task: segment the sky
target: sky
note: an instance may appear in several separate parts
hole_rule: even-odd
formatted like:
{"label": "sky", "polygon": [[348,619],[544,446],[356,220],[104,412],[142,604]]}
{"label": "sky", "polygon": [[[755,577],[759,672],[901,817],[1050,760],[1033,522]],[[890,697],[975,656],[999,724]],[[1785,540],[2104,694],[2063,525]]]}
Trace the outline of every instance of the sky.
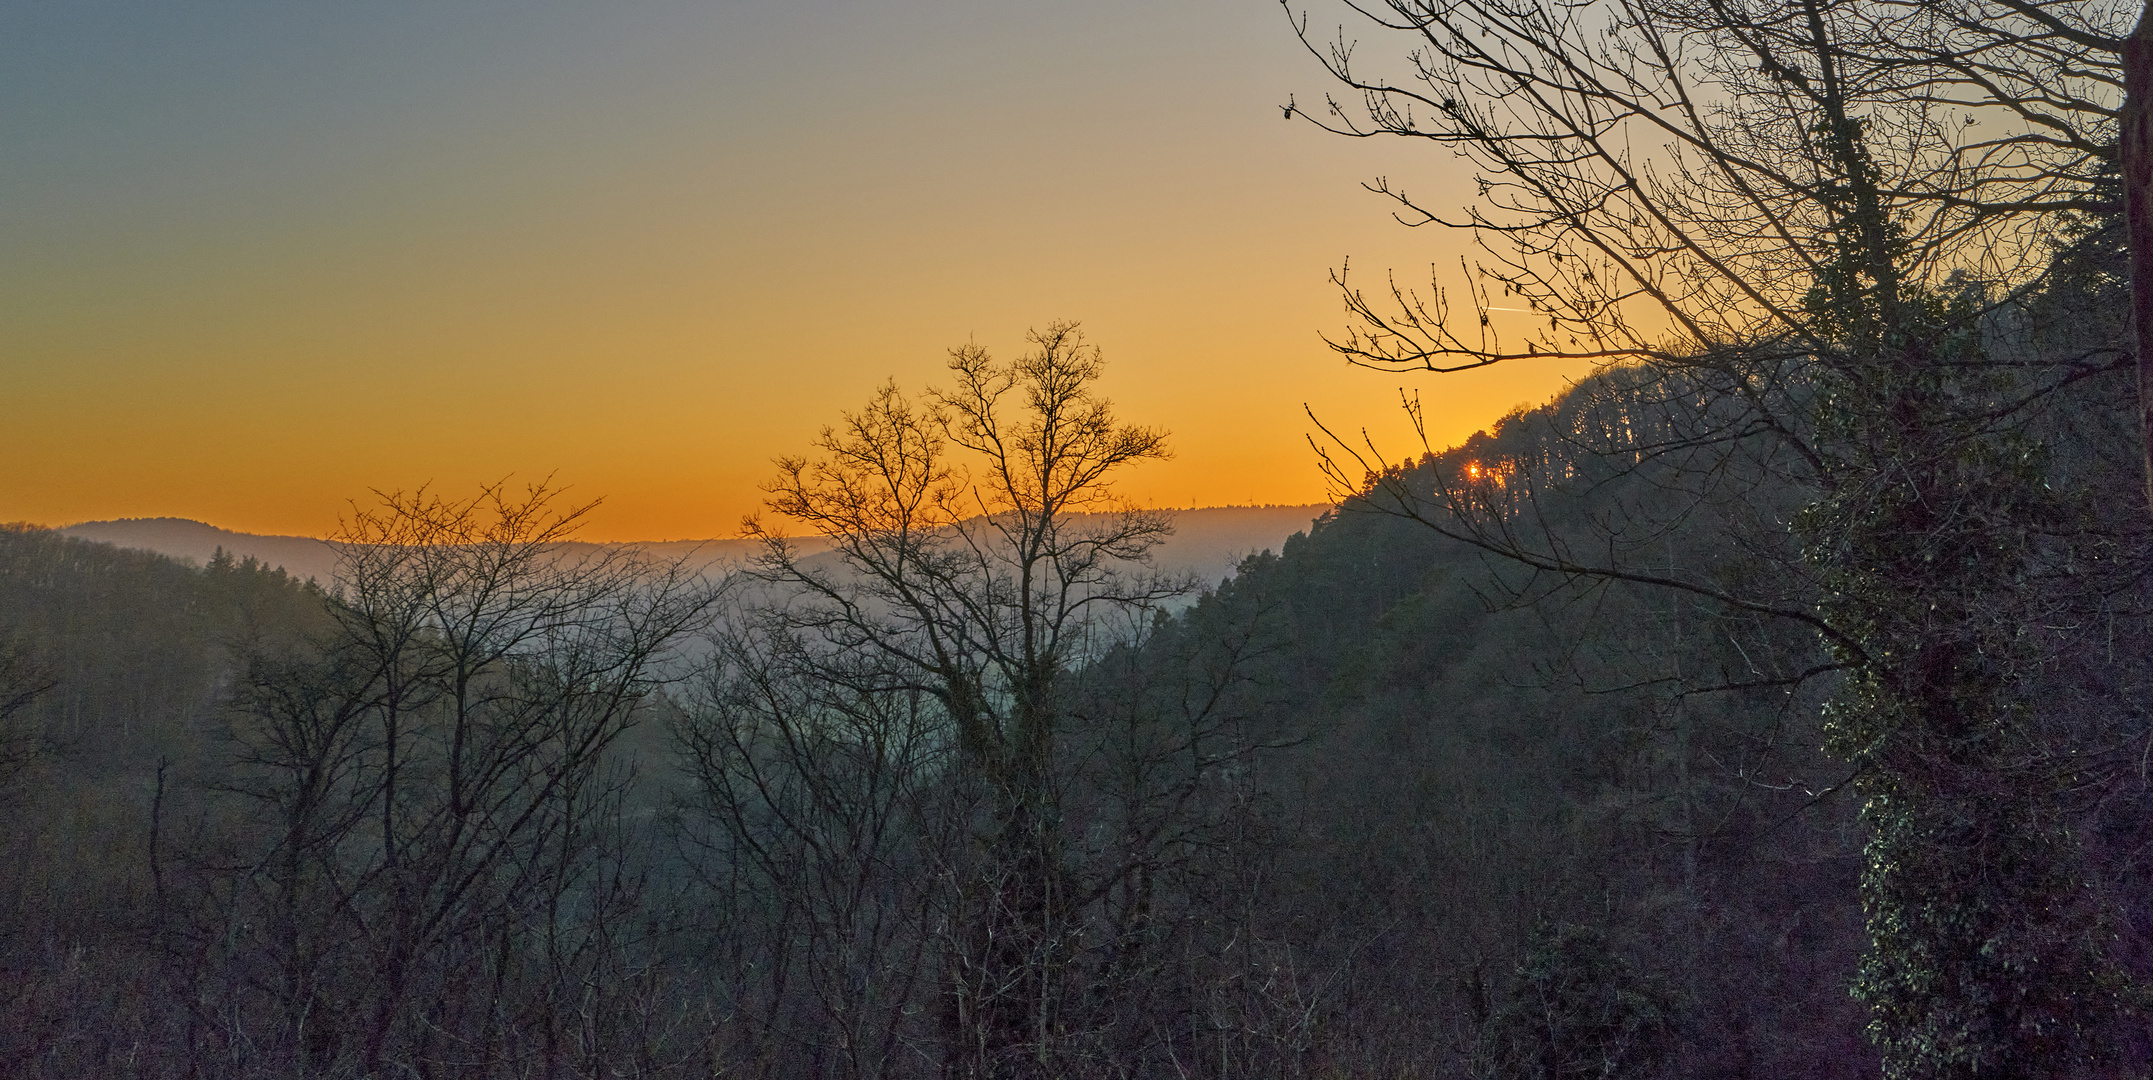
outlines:
{"label": "sky", "polygon": [[1030,327],[1077,319],[1109,364],[1102,389],[1126,420],[1169,428],[1176,457],[1129,473],[1125,494],[1156,508],[1323,500],[1305,407],[1342,432],[1366,429],[1393,460],[1418,451],[1397,407],[1401,389],[1421,395],[1438,445],[1459,441],[1516,405],[1542,403],[1580,371],[1524,364],[1447,377],[1351,369],[1322,343],[1347,327],[1331,270],[1419,279],[1459,261],[1459,237],[1401,227],[1360,183],[1384,175],[1437,205],[1462,205],[1473,191],[1468,168],[1440,147],[1338,138],[1282,116],[1281,104],[1321,100],[1326,77],[1268,0],[609,0],[190,0],[0,1],[0,520],[56,525],[122,517],[184,516],[247,532],[320,535],[368,491],[554,477],[580,498],[604,498],[589,539],[729,537],[760,503],[773,456],[806,452],[816,432],[892,378],[913,391],[937,383],[949,348],[971,341],[1014,356]]}

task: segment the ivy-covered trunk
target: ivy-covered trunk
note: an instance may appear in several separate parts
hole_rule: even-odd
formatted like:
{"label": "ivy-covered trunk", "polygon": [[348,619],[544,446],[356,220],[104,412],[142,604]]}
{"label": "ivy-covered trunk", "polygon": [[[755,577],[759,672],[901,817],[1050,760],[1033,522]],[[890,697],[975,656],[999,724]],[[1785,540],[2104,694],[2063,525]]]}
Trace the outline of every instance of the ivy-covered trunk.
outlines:
{"label": "ivy-covered trunk", "polygon": [[2039,516],[2039,452],[2006,440],[1956,439],[1934,377],[1916,379],[1899,397],[1910,426],[1893,425],[1874,456],[1841,462],[1847,473],[1805,521],[1828,589],[1824,611],[1863,652],[1828,714],[1829,749],[1857,764],[1868,840],[1861,890],[1871,938],[1856,991],[1873,1009],[1872,1032],[1894,1077],[2057,1077],[2097,1058],[2117,1001],[2118,981],[2104,957],[2106,935],[2066,814],[2070,759],[2050,752],[2040,705],[2027,694],[2039,657],[2024,626],[2028,523]]}
{"label": "ivy-covered trunk", "polygon": [[1890,1077],[1974,1079],[2067,1076],[2099,1063],[2121,1000],[2120,978],[2106,957],[2108,934],[2066,812],[2072,761],[2034,695],[2044,656],[2035,635],[2039,547],[2062,509],[2048,484],[2045,450],[2031,436],[1995,420],[2013,377],[1986,362],[1977,289],[1947,297],[1898,282],[1899,228],[1884,212],[1858,122],[1835,112],[1819,132],[1837,167],[1841,253],[1810,297],[1819,332],[1821,493],[1795,524],[1808,558],[1820,573],[1822,615],[1843,636],[1836,646],[1849,675],[1827,711],[1828,749],[1854,763],[1868,833],[1861,892],[1871,941],[1854,990],[1872,1009],[1871,1031]]}
{"label": "ivy-covered trunk", "polygon": [[2131,283],[2133,345],[2137,353],[2139,430],[2144,442],[2142,452],[2148,509],[2153,511],[2153,0],[2149,0],[2131,34],[2122,43],[2121,55],[2126,99],[2118,117],[2118,157],[2122,176]]}

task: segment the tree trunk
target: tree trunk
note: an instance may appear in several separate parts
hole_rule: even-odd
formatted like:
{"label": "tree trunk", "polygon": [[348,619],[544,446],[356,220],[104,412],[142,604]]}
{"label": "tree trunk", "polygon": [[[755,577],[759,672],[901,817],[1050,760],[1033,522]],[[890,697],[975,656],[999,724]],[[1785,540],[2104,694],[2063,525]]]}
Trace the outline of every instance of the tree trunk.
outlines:
{"label": "tree trunk", "polygon": [[2132,289],[2132,326],[2137,362],[2143,462],[2148,506],[2153,509],[2153,0],[2148,0],[2139,22],[2124,43],[2122,54],[2127,96],[2119,120],[2119,141]]}

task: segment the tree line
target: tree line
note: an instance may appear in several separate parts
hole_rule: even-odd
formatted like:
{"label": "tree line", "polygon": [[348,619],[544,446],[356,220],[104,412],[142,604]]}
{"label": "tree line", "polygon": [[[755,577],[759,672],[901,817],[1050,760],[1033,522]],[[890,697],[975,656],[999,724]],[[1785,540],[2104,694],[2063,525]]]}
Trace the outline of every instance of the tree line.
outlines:
{"label": "tree line", "polygon": [[[1163,450],[1157,431],[1119,423],[1093,389],[1101,359],[1072,326],[1054,326],[1013,364],[960,349],[953,388],[915,398],[888,386],[778,471],[770,511],[823,522],[834,553],[807,557],[770,523],[763,557],[728,580],[558,544],[584,512],[546,488],[390,496],[346,523],[346,572],[326,589],[227,558],[200,569],[18,527],[4,534],[15,746],[6,901],[9,1070],[28,1075],[750,1075],[795,1076],[1867,1075],[1879,1065],[1854,984],[1865,952],[1862,768],[1835,744],[1846,661],[1808,621],[1823,584],[1782,523],[1811,497],[1770,470],[1767,441],[1709,455],[1669,437],[1710,394],[1671,395],[1664,373],[1615,368],[1448,451],[1377,471],[1306,534],[1169,610],[1192,583],[1159,578],[1139,558],[1167,523],[1112,503],[1102,480]],[[2068,990],[2127,995],[2142,962],[2145,786],[2105,696],[2074,685],[2094,670],[2126,690],[2143,664],[2131,610],[2112,604],[2103,621],[2051,622],[2042,729],[2078,771],[2049,820],[2076,843],[2081,939],[2101,948],[2113,981]],[[2047,442],[2097,478],[2133,462],[2067,424]],[[1514,556],[1626,552],[1627,578]],[[2127,1068],[2148,1053],[2118,1024],[2106,1061]]]}

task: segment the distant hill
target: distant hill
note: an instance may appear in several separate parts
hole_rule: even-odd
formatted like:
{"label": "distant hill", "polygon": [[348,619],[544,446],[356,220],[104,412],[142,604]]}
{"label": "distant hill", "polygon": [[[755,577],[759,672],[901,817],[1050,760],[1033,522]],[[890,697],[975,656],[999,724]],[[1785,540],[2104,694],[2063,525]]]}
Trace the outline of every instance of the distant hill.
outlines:
{"label": "distant hill", "polygon": [[118,547],[149,551],[201,565],[208,563],[220,547],[239,558],[250,556],[302,580],[313,579],[327,585],[333,578],[337,560],[333,548],[319,539],[298,536],[260,535],[230,531],[189,519],[164,517],[77,523],[57,530],[64,535],[111,544]]}
{"label": "distant hill", "polygon": [[1313,521],[1334,509],[1328,504],[1198,508],[1170,511],[1175,521],[1175,534],[1157,551],[1157,564],[1162,571],[1195,573],[1206,585],[1216,585],[1221,578],[1233,572],[1244,557],[1267,550],[1278,552],[1290,536],[1309,531]]}
{"label": "distant hill", "polygon": [[[238,558],[252,557],[302,580],[311,578],[325,584],[333,580],[338,559],[330,545],[316,538],[235,532],[193,520],[168,517],[85,522],[57,530],[72,537],[157,553],[203,565],[221,548]],[[1313,519],[1331,510],[1327,504],[1201,508],[1174,511],[1176,534],[1157,551],[1157,565],[1166,572],[1193,574],[1209,585],[1230,573],[1243,557],[1264,550],[1280,550],[1288,537],[1308,529]],[[752,540],[726,540],[650,542],[634,545],[661,557],[687,556],[707,567],[743,561],[755,550]]]}

